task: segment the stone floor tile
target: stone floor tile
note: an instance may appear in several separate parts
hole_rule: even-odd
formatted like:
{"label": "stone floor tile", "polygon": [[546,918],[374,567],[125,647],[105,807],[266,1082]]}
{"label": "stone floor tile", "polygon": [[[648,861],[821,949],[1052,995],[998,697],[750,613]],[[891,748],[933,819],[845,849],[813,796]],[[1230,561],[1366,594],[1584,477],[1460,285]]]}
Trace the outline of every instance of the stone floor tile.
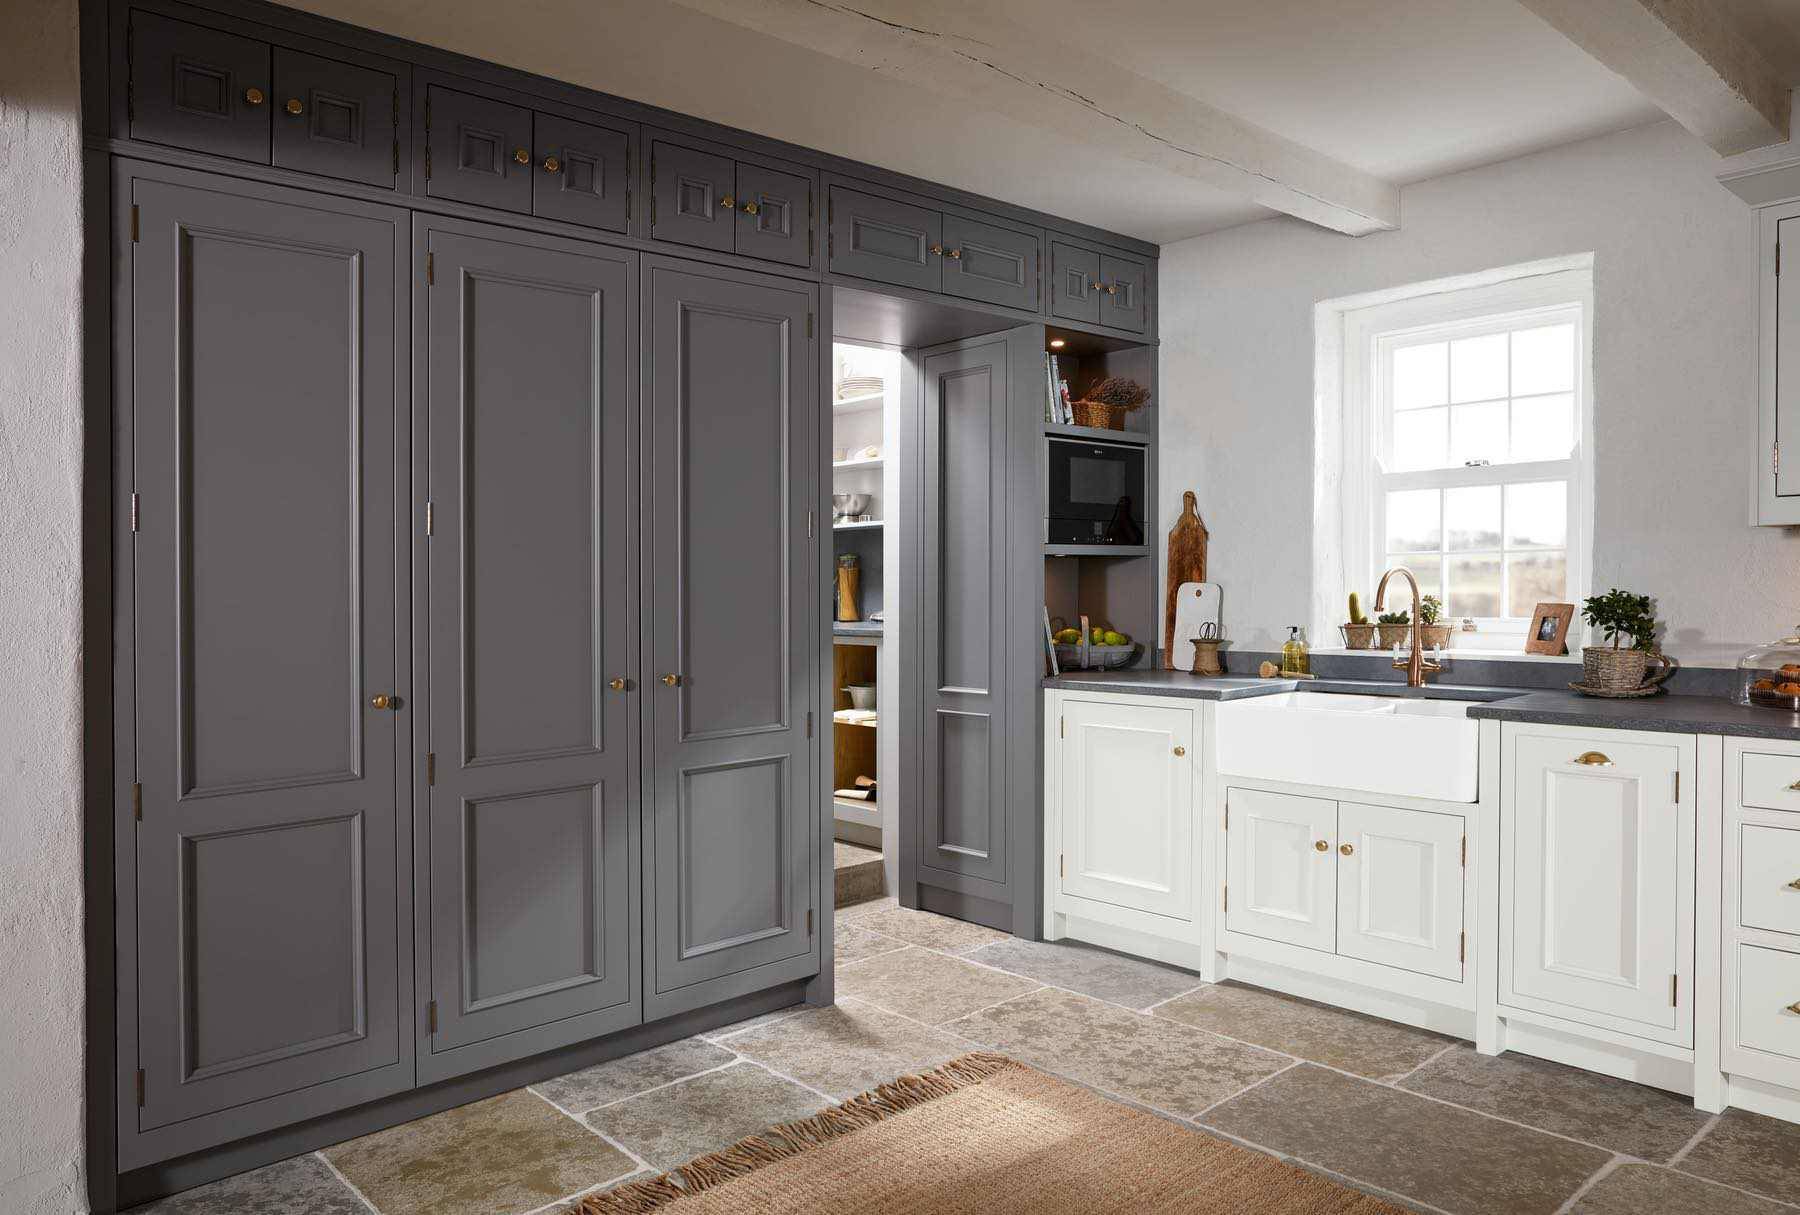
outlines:
{"label": "stone floor tile", "polygon": [[1603,1178],[1570,1208],[1570,1215],[1649,1215],[1654,1212],[1679,1212],[1683,1215],[1791,1215],[1791,1208],[1663,1168],[1647,1164],[1625,1163]]}
{"label": "stone floor tile", "polygon": [[1493,1057],[1480,1055],[1471,1047],[1460,1044],[1401,1082],[1402,1087],[1460,1105],[1660,1163],[1677,1154],[1709,1120],[1710,1115],[1695,1109],[1690,1099],[1650,1087],[1514,1053]]}
{"label": "stone floor tile", "polygon": [[366,1205],[314,1154],[285,1160],[192,1189],[133,1209],[130,1215],[241,1215],[245,1212],[279,1211],[286,1215],[368,1215]]}
{"label": "stone floor tile", "polygon": [[1520,1215],[1553,1212],[1612,1158],[1612,1153],[1497,1120],[1314,1065],[1303,1064],[1214,1109],[1201,1119],[1201,1123],[1273,1152],[1290,1155],[1342,1175],[1460,1215]]}
{"label": "stone floor tile", "polygon": [[1039,987],[1036,981],[983,968],[925,949],[910,947],[840,967],[836,974],[836,989],[839,995],[863,999],[882,1008],[930,1024],[940,1024]]}
{"label": "stone floor tile", "polygon": [[1290,1065],[1290,1059],[1076,994],[1048,988],[950,1023],[944,1028],[1038,1067],[1161,1110],[1189,1117]]}
{"label": "stone floor tile", "polygon": [[1439,1034],[1239,983],[1213,984],[1159,1006],[1154,1014],[1208,1031],[1379,1080],[1409,1072],[1455,1041]]}
{"label": "stone floor tile", "polygon": [[847,921],[852,921],[873,913],[895,909],[899,906],[897,896],[890,894],[880,898],[835,909],[834,915],[837,922],[841,924]]}
{"label": "stone floor tile", "polygon": [[634,1171],[637,1163],[534,1094],[522,1088],[325,1149],[325,1157],[385,1215],[485,1215],[529,1211],[554,1200]]}
{"label": "stone floor tile", "polygon": [[968,1042],[848,997],[833,1007],[821,1008],[730,1039],[732,1048],[747,1057],[842,1101],[900,1076],[925,1071],[970,1050]]}
{"label": "stone floor tile", "polygon": [[994,942],[1013,939],[1009,935],[974,923],[897,906],[877,908],[852,918],[852,924],[917,945],[946,952],[961,952]]}
{"label": "stone floor tile", "polygon": [[868,931],[853,924],[837,925],[834,930],[834,957],[836,965],[841,966],[883,953],[891,952],[907,947],[905,942]]}
{"label": "stone floor tile", "polygon": [[710,1042],[716,1042],[745,1030],[778,1021],[805,1011],[809,1006],[802,1001],[788,1006],[715,1029],[702,1032],[699,1037]]}
{"label": "stone floor tile", "polygon": [[963,955],[972,961],[1139,1010],[1195,988],[1202,982],[1196,975],[1151,962],[1143,961],[1075,942],[1039,942],[1010,938],[970,950]]}
{"label": "stone floor tile", "polygon": [[727,1147],[770,1126],[816,1114],[829,1104],[817,1094],[749,1062],[701,1075],[590,1112],[585,1116],[589,1124],[634,1152],[655,1168],[669,1170],[697,1156]]}
{"label": "stone floor tile", "polygon": [[693,1037],[620,1058],[532,1085],[532,1089],[571,1114],[580,1114],[594,1108],[694,1074],[730,1063],[737,1057],[729,1050]]}
{"label": "stone floor tile", "polygon": [[1800,1125],[1733,1108],[1726,1111],[1676,1167],[1682,1171],[1792,1203],[1800,1203]]}

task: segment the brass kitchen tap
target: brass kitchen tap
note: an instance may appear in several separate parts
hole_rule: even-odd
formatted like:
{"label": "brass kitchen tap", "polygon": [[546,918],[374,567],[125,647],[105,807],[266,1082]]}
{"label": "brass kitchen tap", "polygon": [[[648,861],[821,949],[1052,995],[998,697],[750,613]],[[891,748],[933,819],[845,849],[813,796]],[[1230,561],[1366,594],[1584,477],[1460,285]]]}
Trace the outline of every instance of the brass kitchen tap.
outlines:
{"label": "brass kitchen tap", "polygon": [[1374,607],[1377,612],[1382,611],[1385,592],[1389,580],[1396,572],[1405,578],[1411,589],[1411,606],[1409,635],[1411,639],[1410,654],[1406,660],[1395,658],[1392,664],[1395,669],[1405,669],[1407,673],[1407,685],[1413,687],[1424,687],[1426,673],[1441,671],[1441,663],[1424,658],[1422,646],[1422,629],[1420,623],[1421,599],[1419,586],[1413,573],[1405,567],[1395,567],[1385,572],[1378,585],[1374,600]]}

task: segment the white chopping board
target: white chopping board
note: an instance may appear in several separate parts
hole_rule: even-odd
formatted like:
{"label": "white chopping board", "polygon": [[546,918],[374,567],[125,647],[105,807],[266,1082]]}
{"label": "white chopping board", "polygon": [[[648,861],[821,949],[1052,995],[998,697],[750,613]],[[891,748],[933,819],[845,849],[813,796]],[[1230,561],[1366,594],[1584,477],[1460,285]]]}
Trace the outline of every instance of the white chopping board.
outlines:
{"label": "white chopping board", "polygon": [[1191,670],[1195,653],[1190,643],[1200,636],[1203,625],[1210,623],[1216,627],[1220,620],[1220,589],[1219,584],[1189,582],[1181,584],[1177,591],[1175,620],[1171,653],[1174,670]]}

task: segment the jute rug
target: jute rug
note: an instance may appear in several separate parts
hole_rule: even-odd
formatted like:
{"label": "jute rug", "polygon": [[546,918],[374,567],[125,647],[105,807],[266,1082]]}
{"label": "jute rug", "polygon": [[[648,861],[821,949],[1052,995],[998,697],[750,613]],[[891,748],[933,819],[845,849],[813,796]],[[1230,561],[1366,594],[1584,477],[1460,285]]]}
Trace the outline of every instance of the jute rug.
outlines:
{"label": "jute rug", "polygon": [[809,1119],[779,1126],[661,1176],[589,1196],[570,1215],[961,1215],[1140,1213],[1231,1213],[1235,1215],[1391,1215],[1401,1208],[1260,1154],[1123,1105],[994,1054],[976,1052],[923,1075],[905,1077]]}

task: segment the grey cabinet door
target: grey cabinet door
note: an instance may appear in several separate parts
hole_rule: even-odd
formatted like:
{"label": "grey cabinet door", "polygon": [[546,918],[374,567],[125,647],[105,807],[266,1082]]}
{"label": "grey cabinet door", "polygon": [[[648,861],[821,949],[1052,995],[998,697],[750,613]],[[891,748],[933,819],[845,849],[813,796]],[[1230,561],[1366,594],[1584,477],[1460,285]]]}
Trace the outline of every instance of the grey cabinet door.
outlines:
{"label": "grey cabinet door", "polygon": [[943,290],[945,294],[1032,311],[1038,310],[1041,239],[1036,233],[1023,233],[948,214],[943,217]]}
{"label": "grey cabinet door", "polygon": [[801,266],[811,265],[812,231],[811,181],[805,177],[739,161],[736,165],[736,251],[743,255]]}
{"label": "grey cabinet door", "polygon": [[274,89],[267,108],[274,110],[273,163],[277,166],[392,189],[398,170],[396,127],[398,105],[397,82],[391,74],[278,47],[274,53]]}
{"label": "grey cabinet door", "polygon": [[1007,676],[1008,344],[1003,335],[924,358],[924,468],[921,536],[923,552],[921,641],[923,670],[919,735],[923,756],[917,816],[919,868],[983,879],[1005,889],[1008,857],[1005,740],[1008,727]]}
{"label": "grey cabinet door", "polygon": [[730,158],[658,140],[652,145],[652,238],[730,253],[735,247],[736,234],[735,162]]}
{"label": "grey cabinet door", "polygon": [[427,91],[427,191],[428,196],[525,213],[531,212],[533,180],[536,172],[531,153],[533,142],[532,112],[525,108],[431,84]]}
{"label": "grey cabinet door", "polygon": [[427,494],[434,514],[428,549],[430,730],[436,782],[429,787],[430,995],[438,1007],[429,1049],[436,1056],[505,1034],[519,1034],[518,1056],[636,1023],[635,931],[637,691],[611,689],[610,680],[636,681],[637,640],[632,400],[634,254],[473,225],[422,219],[435,277],[426,291]]}
{"label": "grey cabinet door", "polygon": [[271,110],[270,47],[266,43],[142,11],[131,12],[129,132],[132,138],[267,164],[269,160]]}
{"label": "grey cabinet door", "polygon": [[762,987],[817,970],[813,911],[817,801],[808,717],[816,668],[814,569],[807,519],[815,497],[814,342],[806,333],[813,289],[728,271],[708,273],[647,260],[645,293],[652,347],[647,372],[654,515],[649,529],[649,661],[644,684],[652,727],[654,826],[650,833],[647,1016],[659,1016],[735,993],[722,979],[754,972],[740,990]]}
{"label": "grey cabinet door", "polygon": [[612,231],[625,232],[628,224],[631,138],[628,132],[539,112],[535,116],[536,175],[533,202],[535,215]]}
{"label": "grey cabinet door", "polygon": [[942,289],[942,215],[937,211],[858,192],[841,186],[831,186],[829,212],[830,246],[829,269],[833,272],[935,292]]}
{"label": "grey cabinet door", "polygon": [[[395,692],[404,639],[396,636],[396,365],[405,312],[395,280],[397,223],[294,193],[287,202],[140,179],[132,185],[142,238],[129,245],[133,486],[139,497],[132,604],[136,643],[136,760],[143,806],[135,841],[138,1004],[134,1011],[144,1087],[139,1132],[394,1064],[402,1058],[398,1012],[397,742],[404,714],[372,707],[372,697]],[[281,308],[244,306],[267,297],[278,284]]]}
{"label": "grey cabinet door", "polygon": [[1099,265],[1102,288],[1096,295],[1099,302],[1099,323],[1135,332],[1143,332],[1147,324],[1147,302],[1148,268],[1145,262],[1117,254],[1102,254]]}
{"label": "grey cabinet door", "polygon": [[1060,318],[1095,323],[1099,321],[1100,256],[1097,252],[1058,241],[1052,241],[1052,283],[1051,314]]}

